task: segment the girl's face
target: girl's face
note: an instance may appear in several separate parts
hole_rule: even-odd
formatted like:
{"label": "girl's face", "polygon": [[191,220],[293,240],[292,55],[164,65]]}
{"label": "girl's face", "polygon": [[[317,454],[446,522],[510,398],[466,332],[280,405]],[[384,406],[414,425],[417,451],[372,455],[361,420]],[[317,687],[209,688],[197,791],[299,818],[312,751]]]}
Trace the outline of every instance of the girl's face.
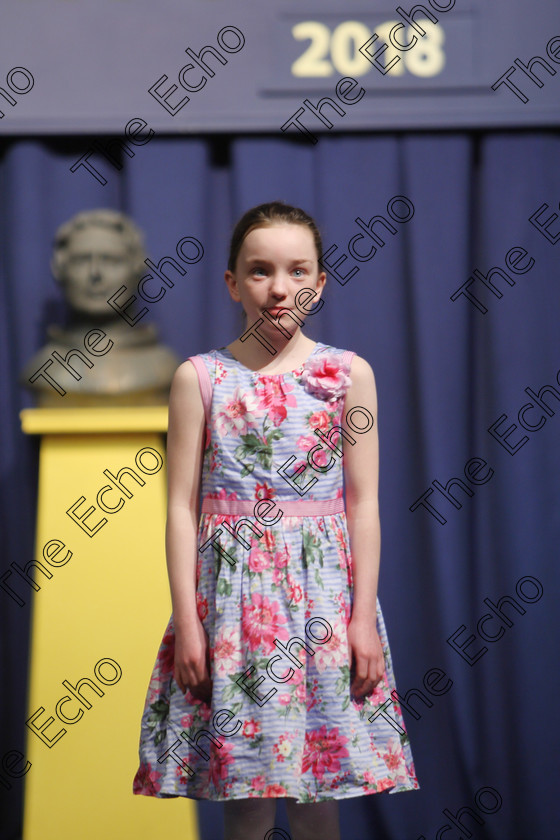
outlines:
{"label": "girl's face", "polygon": [[[235,271],[226,271],[225,277],[232,299],[241,303],[246,314],[248,328],[262,316],[265,309],[275,318],[279,309],[285,308],[291,310],[300,320],[305,321],[304,307],[310,309],[319,301],[326,279],[326,272],[319,273],[316,248],[311,230],[306,226],[295,224],[280,224],[253,229],[245,238],[238,255]],[[314,298],[303,296],[300,310],[294,300],[298,292],[306,287],[317,292]],[[277,328],[264,317],[264,323],[260,325],[259,330],[278,334]],[[295,323],[286,316],[280,324],[293,334]]]}

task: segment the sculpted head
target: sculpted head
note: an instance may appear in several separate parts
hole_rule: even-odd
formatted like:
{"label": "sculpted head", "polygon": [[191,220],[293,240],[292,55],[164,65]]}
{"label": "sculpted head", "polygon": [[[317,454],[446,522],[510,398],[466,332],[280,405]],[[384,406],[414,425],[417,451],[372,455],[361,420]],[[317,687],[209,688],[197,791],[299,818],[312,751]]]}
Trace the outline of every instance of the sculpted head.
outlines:
{"label": "sculpted head", "polygon": [[128,217],[121,213],[106,208],[78,213],[58,228],[55,237],[51,268],[56,281],[61,284],[67,302],[72,309],[83,315],[113,317],[115,313],[106,300],[124,284],[131,291],[147,268],[143,262],[146,257],[142,233]]}

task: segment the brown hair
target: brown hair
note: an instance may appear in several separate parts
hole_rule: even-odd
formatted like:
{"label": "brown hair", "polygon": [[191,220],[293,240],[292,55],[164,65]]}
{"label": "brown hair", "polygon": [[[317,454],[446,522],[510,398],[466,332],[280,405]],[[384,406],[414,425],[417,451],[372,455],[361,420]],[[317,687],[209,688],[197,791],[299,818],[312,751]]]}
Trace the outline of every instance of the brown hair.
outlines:
{"label": "brown hair", "polygon": [[313,237],[318,259],[322,256],[322,242],[319,230],[313,218],[303,210],[280,201],[274,201],[256,206],[247,211],[238,221],[232,233],[228,263],[228,270],[234,272],[238,256],[244,240],[251,231],[258,228],[271,226],[277,224],[294,224],[309,227]]}

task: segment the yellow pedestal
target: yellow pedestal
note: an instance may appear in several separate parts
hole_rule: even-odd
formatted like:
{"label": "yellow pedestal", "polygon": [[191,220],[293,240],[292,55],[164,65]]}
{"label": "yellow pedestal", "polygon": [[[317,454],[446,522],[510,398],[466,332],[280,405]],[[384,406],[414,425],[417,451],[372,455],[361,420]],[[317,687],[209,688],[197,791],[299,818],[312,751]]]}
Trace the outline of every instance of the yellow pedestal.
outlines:
{"label": "yellow pedestal", "polygon": [[[27,729],[27,758],[32,764],[25,778],[24,840],[91,840],[125,838],[139,840],[174,834],[184,840],[198,840],[195,803],[184,799],[161,800],[132,794],[132,780],[138,765],[139,725],[148,682],[171,607],[165,564],[165,476],[163,435],[167,425],[167,408],[155,407],[28,409],[21,412],[23,431],[41,435],[39,494],[35,558],[52,577],[34,567],[30,573],[40,589],[34,592],[28,719],[36,730]],[[31,587],[15,573],[9,584],[28,602]],[[144,483],[142,487],[129,472],[119,479],[129,492],[117,490],[112,480],[124,466],[131,469]],[[81,525],[67,514],[72,507]],[[110,514],[99,506],[120,508]]]}

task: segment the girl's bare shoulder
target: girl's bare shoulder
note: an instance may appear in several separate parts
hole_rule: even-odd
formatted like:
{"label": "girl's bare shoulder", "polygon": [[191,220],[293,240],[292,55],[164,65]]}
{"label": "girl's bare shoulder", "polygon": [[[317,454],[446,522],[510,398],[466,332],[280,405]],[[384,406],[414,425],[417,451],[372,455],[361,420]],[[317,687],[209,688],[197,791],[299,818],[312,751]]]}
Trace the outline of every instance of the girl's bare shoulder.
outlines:
{"label": "girl's bare shoulder", "polygon": [[198,377],[194,363],[189,358],[187,360],[181,363],[176,370],[172,382],[176,382],[181,384],[197,383]]}
{"label": "girl's bare shoulder", "polygon": [[350,371],[353,382],[367,384],[375,381],[374,373],[372,368],[368,361],[356,354],[354,354],[351,361]]}
{"label": "girl's bare shoulder", "polygon": [[198,374],[194,364],[189,359],[180,364],[174,374],[171,385],[169,400],[170,413],[177,409],[182,411],[187,410],[191,413],[201,414],[202,404]]}

